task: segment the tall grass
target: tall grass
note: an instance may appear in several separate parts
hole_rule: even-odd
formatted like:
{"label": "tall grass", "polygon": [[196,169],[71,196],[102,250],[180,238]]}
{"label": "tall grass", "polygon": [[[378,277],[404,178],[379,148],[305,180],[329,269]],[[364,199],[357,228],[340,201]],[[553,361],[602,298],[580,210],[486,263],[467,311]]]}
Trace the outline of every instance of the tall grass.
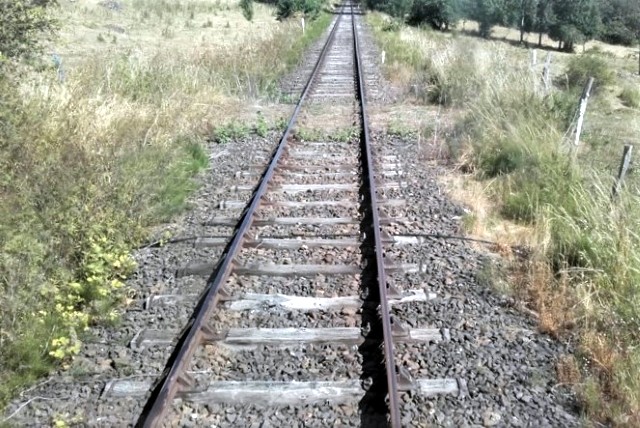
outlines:
{"label": "tall grass", "polygon": [[[276,80],[298,63],[305,49],[325,29],[331,18],[325,14],[310,24],[304,37],[297,26],[285,22],[251,45],[222,48],[195,47],[176,52],[158,49],[115,50],[87,56],[66,71],[66,81],[60,82],[55,69],[33,70],[22,68],[22,73],[0,77],[0,246],[0,409],[19,389],[61,362],[67,362],[79,351],[84,331],[90,325],[113,322],[127,295],[123,280],[135,268],[130,253],[147,236],[149,227],[167,220],[184,208],[188,195],[196,188],[192,177],[209,163],[204,143],[211,138],[214,127],[230,120],[244,101],[277,97]],[[155,8],[169,6],[169,2],[153,2]]]}
{"label": "tall grass", "polygon": [[[612,171],[598,169],[571,154],[563,136],[577,103],[574,89],[557,88],[553,94],[545,96],[538,82],[539,76],[529,70],[526,53],[496,42],[486,42],[455,35],[449,36],[403,27],[396,31],[384,31],[390,28],[379,14],[368,16],[389,59],[386,70],[390,79],[418,102],[434,102],[464,110],[464,115],[453,131],[449,142],[455,158],[468,170],[475,171],[477,180],[486,180],[485,188],[502,216],[528,225],[533,235],[539,237],[530,260],[518,270],[516,290],[531,303],[540,314],[540,330],[559,336],[575,325],[580,337],[580,352],[586,357],[581,379],[572,379],[583,400],[585,414],[597,420],[619,426],[638,426],[640,422],[640,255],[640,196],[625,191],[617,201],[611,199]],[[588,56],[569,61],[567,72],[573,86],[580,86],[581,76],[595,74],[603,77],[600,89],[615,82],[613,74],[604,61]],[[599,90],[591,108],[599,108]]]}

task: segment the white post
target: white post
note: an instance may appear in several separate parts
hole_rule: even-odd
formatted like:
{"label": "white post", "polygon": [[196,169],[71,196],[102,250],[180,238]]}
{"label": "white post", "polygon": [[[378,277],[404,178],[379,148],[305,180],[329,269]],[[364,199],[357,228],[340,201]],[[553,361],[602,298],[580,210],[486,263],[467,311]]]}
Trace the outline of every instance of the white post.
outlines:
{"label": "white post", "polygon": [[301,17],[301,24],[303,35],[305,32],[305,21],[304,17],[305,16]]}
{"label": "white post", "polygon": [[381,54],[381,63],[384,64],[385,62],[386,54],[387,53],[383,50]]}
{"label": "white post", "polygon": [[548,52],[546,57],[544,66],[543,71],[543,80],[545,92],[547,95],[550,89],[550,74],[551,56],[551,52]]}
{"label": "white post", "polygon": [[593,77],[590,77],[585,87],[584,88],[583,93],[580,99],[579,108],[579,114],[576,127],[576,133],[574,143],[575,148],[579,145],[580,137],[581,133],[587,106],[587,102],[589,97],[594,79]]}
{"label": "white post", "polygon": [[537,51],[536,49],[532,49],[530,52],[531,69],[532,68],[537,65]]}

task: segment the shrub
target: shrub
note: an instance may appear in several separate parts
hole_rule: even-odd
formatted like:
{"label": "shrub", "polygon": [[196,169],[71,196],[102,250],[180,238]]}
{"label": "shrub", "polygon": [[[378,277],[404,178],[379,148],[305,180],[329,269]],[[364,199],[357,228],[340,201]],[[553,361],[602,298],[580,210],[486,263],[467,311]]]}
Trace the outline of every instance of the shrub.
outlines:
{"label": "shrub", "polygon": [[49,36],[53,34],[57,23],[46,13],[45,9],[56,2],[54,0],[41,0],[37,1],[21,0],[0,0],[0,44],[0,61],[3,57],[18,58],[35,55],[39,52],[45,40],[43,36]]}
{"label": "shrub", "polygon": [[590,77],[594,77],[594,83],[593,90],[613,84],[615,77],[614,73],[608,64],[606,59],[592,54],[585,54],[587,55],[575,56],[569,61],[566,74],[567,83],[570,89],[581,88],[585,85]]}
{"label": "shrub", "polygon": [[307,17],[314,19],[318,17],[324,3],[324,0],[278,0],[276,4],[277,9],[276,14],[278,20],[287,19],[297,12],[302,12]]}
{"label": "shrub", "polygon": [[625,106],[633,108],[640,108],[640,90],[637,88],[629,86],[624,87],[619,96],[620,99]]}
{"label": "shrub", "polygon": [[240,2],[240,6],[242,10],[243,15],[248,21],[252,21],[254,15],[253,2],[252,0],[241,0]]}

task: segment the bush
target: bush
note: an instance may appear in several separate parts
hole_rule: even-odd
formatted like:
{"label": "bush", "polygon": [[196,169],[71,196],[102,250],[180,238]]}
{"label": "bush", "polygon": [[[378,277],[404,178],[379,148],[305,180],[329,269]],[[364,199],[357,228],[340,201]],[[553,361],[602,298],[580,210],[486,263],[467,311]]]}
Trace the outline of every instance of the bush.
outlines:
{"label": "bush", "polygon": [[194,189],[192,175],[207,165],[207,158],[197,141],[192,138],[176,138],[164,144],[153,141],[141,145],[152,119],[134,126],[138,118],[111,124],[108,135],[88,132],[85,128],[94,116],[80,96],[70,97],[65,102],[53,103],[23,99],[13,89],[15,81],[5,76],[0,95],[0,119],[5,124],[0,131],[1,167],[0,188],[4,200],[0,207],[0,241],[3,245],[0,255],[0,305],[3,309],[0,325],[0,405],[19,387],[47,371],[56,360],[68,360],[79,352],[84,330],[91,324],[113,321],[117,316],[117,306],[125,296],[124,278],[135,268],[129,251],[143,239],[146,226],[166,218],[184,206],[185,197]]}
{"label": "bush", "polygon": [[317,18],[325,1],[321,0],[278,0],[276,4],[277,9],[276,14],[278,20],[287,19],[297,12],[302,12],[307,17],[311,19]]}
{"label": "bush", "polygon": [[21,0],[0,0],[0,41],[0,65],[3,56],[9,58],[18,58],[32,56],[39,52],[45,40],[42,35],[52,35],[56,27],[56,22],[46,14],[45,8],[55,3],[55,0],[41,0],[37,1]]}
{"label": "bush", "polygon": [[626,86],[621,92],[619,96],[620,99],[625,106],[633,108],[640,108],[640,90],[634,87]]}
{"label": "bush", "polygon": [[535,166],[536,160],[524,147],[514,144],[508,144],[502,145],[498,145],[486,149],[480,154],[479,165],[486,178],[491,178],[510,173],[530,167]]}
{"label": "bush", "polygon": [[582,88],[587,82],[590,76],[594,78],[593,92],[598,88],[608,86],[614,83],[615,75],[605,59],[595,55],[587,54],[574,57],[569,61],[566,74],[567,82],[570,89]]}
{"label": "bush", "polygon": [[420,25],[424,23],[429,25],[433,28],[439,30],[446,30],[455,25],[456,20],[459,18],[454,7],[451,2],[440,0],[415,0],[412,5],[407,21],[411,25]]}
{"label": "bush", "polygon": [[243,15],[247,20],[252,21],[254,14],[253,5],[253,1],[251,0],[241,0],[240,2],[240,6],[242,10],[243,14]]}

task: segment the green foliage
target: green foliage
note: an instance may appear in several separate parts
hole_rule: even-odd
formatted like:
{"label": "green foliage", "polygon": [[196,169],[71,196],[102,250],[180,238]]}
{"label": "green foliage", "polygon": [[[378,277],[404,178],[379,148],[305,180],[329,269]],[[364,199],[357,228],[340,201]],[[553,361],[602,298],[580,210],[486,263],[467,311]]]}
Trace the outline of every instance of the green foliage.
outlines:
{"label": "green foliage", "polygon": [[522,171],[529,167],[535,167],[538,162],[527,147],[511,143],[498,142],[497,144],[484,150],[479,160],[480,169],[484,172],[485,176],[491,178],[512,173],[516,171]]}
{"label": "green foliage", "polygon": [[438,30],[447,30],[455,25],[460,17],[459,11],[457,8],[459,2],[452,0],[414,0],[407,22],[412,25],[420,25],[425,23]]}
{"label": "green foliage", "polygon": [[552,39],[558,41],[561,45],[562,49],[568,52],[573,52],[575,44],[583,43],[598,36],[601,26],[601,20],[598,0],[556,0],[552,2],[553,17],[554,16],[553,22],[548,25],[549,35]]}
{"label": "green foliage", "polygon": [[261,112],[258,112],[257,122],[255,126],[255,133],[261,137],[265,137],[267,135],[269,128],[264,116]]}
{"label": "green foliage", "polygon": [[309,17],[311,19],[316,19],[319,15],[323,5],[324,5],[324,0],[277,0],[276,5],[276,13],[277,19],[281,20],[286,19],[298,12],[302,12],[305,17]]}
{"label": "green foliage", "polygon": [[[118,143],[108,140],[100,142],[101,150],[94,150],[90,141],[80,144],[69,136],[78,135],[82,123],[61,120],[54,128],[48,118],[78,116],[74,99],[50,107],[45,103],[23,101],[13,87],[18,87],[11,78],[0,78],[0,118],[6,126],[0,127],[1,168],[0,189],[7,203],[0,206],[0,239],[4,244],[0,256],[0,304],[3,308],[3,316],[0,320],[0,402],[6,400],[14,390],[50,368],[53,360],[68,360],[79,351],[84,329],[91,323],[113,320],[117,315],[113,307],[122,301],[125,291],[123,280],[134,267],[128,251],[141,240],[145,225],[176,209],[177,203],[183,204],[188,191],[194,189],[191,178],[207,161],[201,148],[194,143],[179,139],[174,147],[134,145],[125,151],[117,150]],[[129,128],[129,138],[136,138],[134,129]],[[144,138],[144,131],[136,137]]]}
{"label": "green foliage", "polygon": [[415,136],[416,130],[409,127],[402,122],[398,120],[391,120],[387,128],[386,133],[389,135],[394,135],[403,138],[410,138]]}
{"label": "green foliage", "polygon": [[553,0],[539,0],[536,7],[534,29],[539,35],[539,45],[541,45],[542,39],[542,35],[548,32],[553,20],[553,16],[552,9]]}
{"label": "green foliage", "polygon": [[601,37],[604,41],[615,44],[630,45],[640,41],[640,2],[631,0],[609,0],[600,2],[601,7],[602,23],[603,24]]}
{"label": "green foliage", "polygon": [[367,6],[387,13],[395,17],[404,18],[410,10],[407,22],[413,25],[427,24],[437,29],[447,29],[462,17],[479,22],[479,34],[483,37],[490,37],[492,26],[503,25],[519,29],[522,43],[525,33],[535,31],[540,34],[539,44],[543,34],[548,34],[554,40],[558,41],[562,49],[569,52],[574,50],[575,45],[598,37],[607,42],[627,45],[631,45],[640,39],[640,2],[633,0],[461,0],[367,0]]}
{"label": "green foliage", "polygon": [[505,0],[475,0],[472,4],[469,17],[475,20],[479,23],[479,32],[481,37],[489,37],[493,26],[504,23],[509,10],[506,7],[510,4]]}
{"label": "green foliage", "polygon": [[212,137],[213,141],[219,144],[226,144],[234,140],[238,140],[247,136],[251,133],[251,128],[244,123],[244,122],[233,120],[225,124],[216,128],[213,133]]}
{"label": "green foliage", "polygon": [[242,10],[243,15],[248,21],[252,21],[254,13],[253,6],[253,1],[251,0],[241,0],[240,2],[240,6]]}
{"label": "green foliage", "polygon": [[640,90],[636,87],[629,86],[625,86],[622,90],[619,96],[620,99],[625,106],[633,108],[640,108]]}
{"label": "green foliage", "polygon": [[301,128],[297,129],[295,134],[297,139],[304,141],[316,141],[325,140],[339,142],[348,142],[353,140],[358,135],[358,129],[355,127],[348,127],[344,128],[333,129],[329,131],[325,129],[311,128]]}
{"label": "green foliage", "polygon": [[567,66],[566,79],[569,88],[578,89],[582,89],[587,82],[589,77],[594,77],[594,91],[597,88],[612,85],[615,79],[615,75],[609,66],[606,59],[596,55],[586,54],[587,55],[576,56],[571,58]]}
{"label": "green foliage", "polygon": [[24,0],[0,0],[0,65],[3,58],[18,58],[32,56],[40,52],[45,36],[52,36],[56,28],[56,22],[49,15],[46,9],[55,3],[55,0],[40,0],[36,1]]}
{"label": "green foliage", "polygon": [[404,21],[407,14],[411,11],[413,0],[366,0],[366,4],[368,8],[378,10],[386,13],[394,17],[398,18]]}

